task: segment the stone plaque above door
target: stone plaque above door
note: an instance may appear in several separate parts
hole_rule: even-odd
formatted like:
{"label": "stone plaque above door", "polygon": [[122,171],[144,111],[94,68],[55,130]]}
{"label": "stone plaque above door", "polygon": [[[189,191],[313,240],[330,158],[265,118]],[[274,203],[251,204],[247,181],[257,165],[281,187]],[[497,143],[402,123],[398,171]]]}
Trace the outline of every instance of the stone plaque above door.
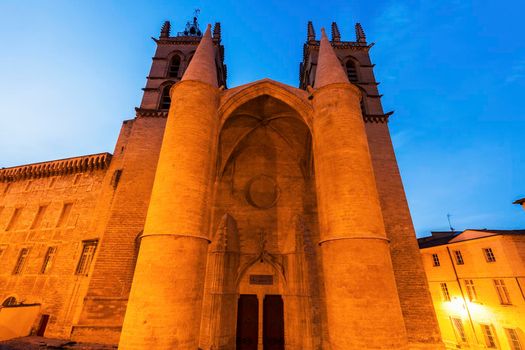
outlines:
{"label": "stone plaque above door", "polygon": [[273,285],[273,275],[250,275],[249,282],[250,284],[255,285]]}

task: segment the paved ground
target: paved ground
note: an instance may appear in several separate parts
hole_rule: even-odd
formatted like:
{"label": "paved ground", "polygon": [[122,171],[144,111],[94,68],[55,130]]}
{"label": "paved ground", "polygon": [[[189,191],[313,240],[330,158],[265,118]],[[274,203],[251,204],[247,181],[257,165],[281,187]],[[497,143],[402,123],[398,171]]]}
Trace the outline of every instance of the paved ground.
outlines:
{"label": "paved ground", "polygon": [[79,343],[67,340],[53,339],[33,336],[20,338],[5,341],[0,341],[0,350],[42,350],[46,349],[65,350],[113,350],[118,348],[116,346],[88,343]]}

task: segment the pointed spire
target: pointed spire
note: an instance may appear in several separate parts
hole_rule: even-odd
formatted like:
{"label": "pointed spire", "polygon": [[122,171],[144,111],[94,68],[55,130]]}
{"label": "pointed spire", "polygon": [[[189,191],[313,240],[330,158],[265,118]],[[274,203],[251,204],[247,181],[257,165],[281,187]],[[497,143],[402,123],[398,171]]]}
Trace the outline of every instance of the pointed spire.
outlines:
{"label": "pointed spire", "polygon": [[312,21],[309,21],[307,27],[307,41],[311,41],[315,40],[315,33]]}
{"label": "pointed spire", "polygon": [[187,68],[181,80],[197,80],[211,85],[215,87],[218,87],[217,78],[217,73],[215,59],[215,50],[211,35],[211,25],[208,24],[207,28],[190,63]]}
{"label": "pointed spire", "polygon": [[161,29],[160,37],[162,38],[166,38],[170,36],[170,30],[171,28],[170,21],[165,21]]}
{"label": "pointed spire", "polygon": [[364,31],[360,23],[356,23],[355,27],[356,35],[356,40],[357,42],[366,43],[366,36]]}
{"label": "pointed spire", "polygon": [[341,36],[336,22],[332,22],[331,27],[332,41],[335,42],[340,42]]}
{"label": "pointed spire", "polygon": [[320,44],[315,81],[315,87],[319,88],[332,83],[347,83],[349,82],[340,62],[335,53],[326,35],[324,28],[321,29],[322,34]]}

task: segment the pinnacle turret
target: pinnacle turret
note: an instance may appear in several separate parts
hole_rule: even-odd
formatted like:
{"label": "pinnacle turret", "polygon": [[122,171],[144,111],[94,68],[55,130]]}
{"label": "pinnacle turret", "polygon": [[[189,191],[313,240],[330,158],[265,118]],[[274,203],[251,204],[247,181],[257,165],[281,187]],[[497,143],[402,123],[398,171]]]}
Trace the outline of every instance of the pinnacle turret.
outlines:
{"label": "pinnacle turret", "polygon": [[366,43],[366,36],[364,31],[360,23],[356,23],[355,27],[356,35],[356,40],[357,42]]}
{"label": "pinnacle turret", "polygon": [[161,29],[160,36],[162,38],[166,38],[170,36],[170,34],[171,26],[170,21],[165,21]]}
{"label": "pinnacle turret", "polygon": [[324,28],[321,29],[322,32],[316,73],[315,84],[315,88],[319,88],[332,83],[349,83],[348,79],[342,67],[340,62],[335,53],[326,35]]}
{"label": "pinnacle turret", "polygon": [[331,26],[331,30],[332,40],[334,42],[338,42],[341,40],[341,36],[336,22],[332,22]]}
{"label": "pinnacle turret", "polygon": [[307,27],[307,41],[310,41],[315,40],[315,32],[312,21],[309,21]]}

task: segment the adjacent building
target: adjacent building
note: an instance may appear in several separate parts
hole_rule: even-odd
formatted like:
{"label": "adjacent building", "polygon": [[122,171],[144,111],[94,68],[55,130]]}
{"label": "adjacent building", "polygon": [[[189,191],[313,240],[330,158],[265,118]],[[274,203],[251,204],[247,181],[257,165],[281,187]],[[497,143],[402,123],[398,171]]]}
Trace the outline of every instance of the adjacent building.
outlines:
{"label": "adjacent building", "polygon": [[432,236],[418,239],[430,289],[443,339],[448,349],[458,348],[520,350],[525,348],[525,230],[476,230],[471,229],[461,232],[432,232]]}

